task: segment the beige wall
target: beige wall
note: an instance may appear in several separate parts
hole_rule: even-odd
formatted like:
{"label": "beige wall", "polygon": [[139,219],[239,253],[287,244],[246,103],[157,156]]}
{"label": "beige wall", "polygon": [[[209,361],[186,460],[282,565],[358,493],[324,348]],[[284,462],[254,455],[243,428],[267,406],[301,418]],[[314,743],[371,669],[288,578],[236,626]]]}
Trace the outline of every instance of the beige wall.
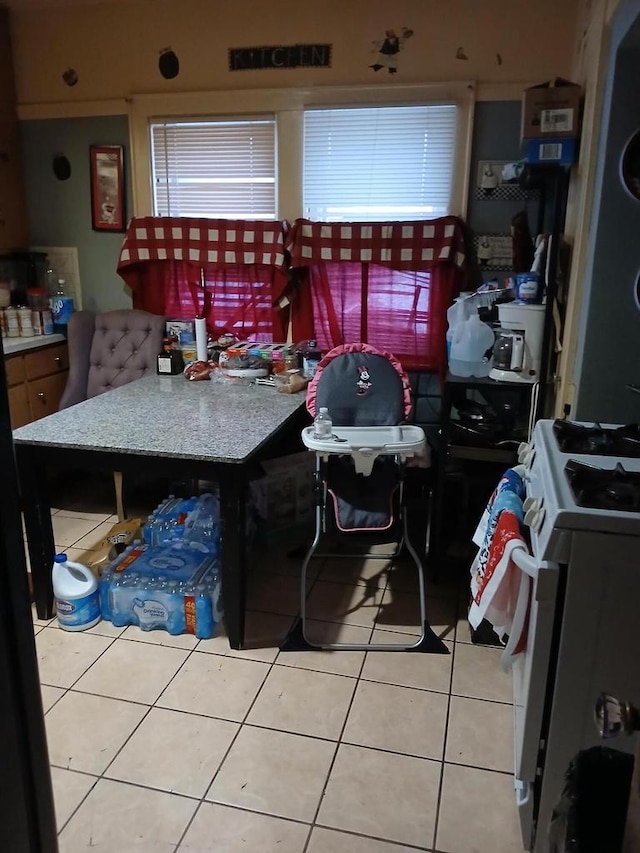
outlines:
{"label": "beige wall", "polygon": [[581,84],[585,91],[584,115],[579,162],[573,169],[566,217],[565,236],[571,247],[572,253],[564,333],[558,367],[555,415],[562,416],[566,406],[572,406],[574,394],[574,370],[588,246],[588,238],[594,190],[596,162],[599,143],[599,130],[608,44],[608,24],[619,0],[581,0],[578,13],[575,47],[572,63],[572,79]]}
{"label": "beige wall", "polygon": [[[11,13],[18,105],[31,108],[59,103],[71,109],[75,103],[124,98],[132,93],[156,93],[248,88],[385,83],[409,84],[439,81],[476,80],[479,84],[478,98],[516,97],[524,84],[570,74],[578,0],[393,0],[176,0],[129,0],[125,2],[77,4],[64,8],[30,8],[30,3]],[[228,48],[298,42],[332,43],[333,59],[332,68],[228,72]],[[386,70],[375,73],[368,67],[375,59],[371,41],[382,38],[387,28],[399,30],[404,26],[415,30],[399,56],[399,72],[390,76]],[[170,46],[180,58],[181,74],[170,82],[161,77],[157,66],[159,51]],[[78,72],[79,82],[72,88],[62,82],[62,73],[71,66]],[[469,59],[455,58],[459,47]]]}

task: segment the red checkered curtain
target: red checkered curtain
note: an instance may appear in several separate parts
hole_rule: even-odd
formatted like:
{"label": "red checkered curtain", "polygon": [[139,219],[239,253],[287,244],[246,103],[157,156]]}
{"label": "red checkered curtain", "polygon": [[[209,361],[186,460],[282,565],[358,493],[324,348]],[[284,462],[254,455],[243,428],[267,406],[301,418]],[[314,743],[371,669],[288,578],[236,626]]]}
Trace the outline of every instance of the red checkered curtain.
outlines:
{"label": "red checkered curtain", "polygon": [[428,221],[372,223],[323,223],[300,219],[296,220],[286,240],[293,270],[298,270],[298,284],[293,293],[293,335],[296,340],[315,338],[323,350],[345,343],[363,342],[394,353],[406,369],[420,369],[443,373],[446,368],[446,310],[462,288],[465,276],[464,234],[462,220],[451,216]]}
{"label": "red checkered curtain", "polygon": [[284,340],[288,318],[278,306],[286,286],[284,239],[284,223],[279,221],[226,220],[167,217],[143,217],[130,220],[120,254],[118,272],[131,289],[134,307],[172,318],[190,319],[196,316],[205,316],[209,333],[216,337],[225,332],[232,332],[239,338],[265,341]]}

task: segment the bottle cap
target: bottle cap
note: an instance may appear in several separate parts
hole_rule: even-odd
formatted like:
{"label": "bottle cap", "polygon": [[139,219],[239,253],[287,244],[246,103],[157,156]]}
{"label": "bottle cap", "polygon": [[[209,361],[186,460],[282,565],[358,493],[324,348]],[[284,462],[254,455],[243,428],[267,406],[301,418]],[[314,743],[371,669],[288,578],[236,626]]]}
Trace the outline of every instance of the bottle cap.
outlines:
{"label": "bottle cap", "polygon": [[67,561],[67,555],[63,553],[59,553],[61,554],[56,554],[54,557],[54,562],[57,563],[63,563]]}
{"label": "bottle cap", "polygon": [[320,413],[328,413],[328,408],[326,407],[321,407],[319,410]]}

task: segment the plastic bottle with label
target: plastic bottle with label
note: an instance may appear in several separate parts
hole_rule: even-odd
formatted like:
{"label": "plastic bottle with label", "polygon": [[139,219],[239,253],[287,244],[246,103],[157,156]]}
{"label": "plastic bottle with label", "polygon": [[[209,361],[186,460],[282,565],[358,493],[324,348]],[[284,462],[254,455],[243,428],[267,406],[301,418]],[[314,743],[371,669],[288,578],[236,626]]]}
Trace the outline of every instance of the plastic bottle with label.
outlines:
{"label": "plastic bottle with label", "polygon": [[54,558],[52,581],[58,621],[60,628],[70,631],[78,631],[87,629],[98,623],[101,617],[99,596],[97,579],[90,569],[82,564],[67,560],[66,554],[57,554]]}
{"label": "plastic bottle with label", "polygon": [[73,296],[70,295],[66,282],[63,278],[59,278],[57,283],[56,292],[52,296],[50,301],[55,331],[65,334],[69,320],[75,309]]}

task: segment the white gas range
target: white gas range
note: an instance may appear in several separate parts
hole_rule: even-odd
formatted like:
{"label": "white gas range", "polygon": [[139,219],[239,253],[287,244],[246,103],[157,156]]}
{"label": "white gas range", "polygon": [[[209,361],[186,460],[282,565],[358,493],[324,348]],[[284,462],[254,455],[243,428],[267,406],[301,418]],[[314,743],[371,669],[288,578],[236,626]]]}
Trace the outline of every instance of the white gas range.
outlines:
{"label": "white gas range", "polygon": [[536,423],[531,444],[522,446],[519,455],[526,487],[525,522],[529,527],[532,557],[515,552],[514,560],[531,579],[532,592],[526,651],[517,658],[513,670],[515,725],[515,784],[525,849],[543,853],[550,851],[547,834],[553,811],[561,796],[565,774],[572,759],[581,750],[601,744],[594,720],[594,707],[600,692],[607,691],[637,704],[640,699],[640,428],[543,420]]}

